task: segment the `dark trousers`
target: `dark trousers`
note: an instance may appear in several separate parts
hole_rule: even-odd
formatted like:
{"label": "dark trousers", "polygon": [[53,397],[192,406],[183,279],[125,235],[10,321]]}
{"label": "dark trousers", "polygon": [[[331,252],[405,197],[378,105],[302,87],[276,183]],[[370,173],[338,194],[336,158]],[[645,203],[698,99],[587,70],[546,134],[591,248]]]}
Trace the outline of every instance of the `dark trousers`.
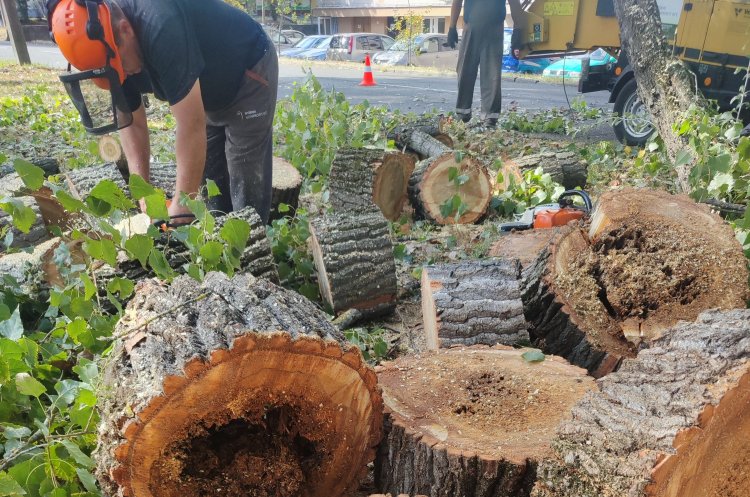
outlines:
{"label": "dark trousers", "polygon": [[219,111],[206,113],[207,127],[207,153],[204,179],[212,179],[220,189],[221,195],[207,199],[210,210],[228,212],[248,206],[253,206],[264,222],[268,222],[271,204],[272,158],[272,129],[278,89],[278,61],[274,46],[270,43],[267,53],[253,68],[247,71],[242,85],[231,105]]}
{"label": "dark trousers", "polygon": [[466,120],[471,117],[474,89],[478,71],[480,68],[481,111],[485,119],[498,118],[501,108],[501,70],[503,46],[503,24],[480,25],[468,24],[464,26],[457,67],[458,79],[458,93],[456,105],[456,114]]}

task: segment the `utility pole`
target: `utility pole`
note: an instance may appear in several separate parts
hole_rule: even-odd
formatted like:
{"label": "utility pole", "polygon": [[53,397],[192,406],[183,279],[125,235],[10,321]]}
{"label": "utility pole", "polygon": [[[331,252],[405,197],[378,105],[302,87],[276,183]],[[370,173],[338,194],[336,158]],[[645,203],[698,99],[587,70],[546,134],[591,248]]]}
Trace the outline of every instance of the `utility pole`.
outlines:
{"label": "utility pole", "polygon": [[19,20],[16,7],[15,0],[0,0],[0,6],[2,9],[2,14],[7,27],[11,43],[18,62],[22,65],[31,63],[22,27]]}

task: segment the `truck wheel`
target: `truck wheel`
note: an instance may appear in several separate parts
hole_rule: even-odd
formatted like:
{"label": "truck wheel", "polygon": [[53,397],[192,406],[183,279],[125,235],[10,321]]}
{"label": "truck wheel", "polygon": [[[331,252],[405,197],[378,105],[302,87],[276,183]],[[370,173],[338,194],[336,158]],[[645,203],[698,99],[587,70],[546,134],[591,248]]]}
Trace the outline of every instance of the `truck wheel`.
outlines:
{"label": "truck wheel", "polygon": [[617,138],[620,142],[626,145],[637,146],[643,146],[646,142],[649,136],[653,133],[654,129],[646,108],[639,98],[636,90],[637,86],[635,79],[631,79],[622,88],[616,98],[614,105],[614,113],[619,117],[623,117],[614,126],[614,131]]}

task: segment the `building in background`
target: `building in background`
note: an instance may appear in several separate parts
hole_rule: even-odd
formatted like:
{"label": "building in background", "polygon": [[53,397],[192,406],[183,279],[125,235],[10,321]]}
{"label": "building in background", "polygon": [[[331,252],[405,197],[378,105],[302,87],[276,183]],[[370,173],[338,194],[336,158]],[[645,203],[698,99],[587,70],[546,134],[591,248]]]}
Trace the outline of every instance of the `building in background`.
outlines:
{"label": "building in background", "polygon": [[[320,34],[328,34],[352,32],[366,32],[386,34],[392,34],[391,27],[396,17],[413,15],[422,16],[425,24],[424,32],[447,33],[450,21],[451,0],[313,0],[312,7],[312,17],[317,19]],[[459,28],[463,21],[459,20]]]}

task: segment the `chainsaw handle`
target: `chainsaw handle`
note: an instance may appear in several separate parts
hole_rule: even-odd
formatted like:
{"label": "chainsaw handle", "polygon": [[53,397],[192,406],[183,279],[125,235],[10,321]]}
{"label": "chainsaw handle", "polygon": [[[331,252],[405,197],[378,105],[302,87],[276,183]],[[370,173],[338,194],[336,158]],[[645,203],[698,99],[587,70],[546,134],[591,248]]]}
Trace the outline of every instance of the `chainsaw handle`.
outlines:
{"label": "chainsaw handle", "polygon": [[589,195],[585,191],[581,190],[566,190],[559,196],[558,201],[561,207],[568,206],[568,205],[572,206],[572,199],[568,201],[564,200],[567,198],[576,196],[580,197],[583,201],[585,207],[584,209],[587,213],[591,212],[593,207],[592,202]]}

